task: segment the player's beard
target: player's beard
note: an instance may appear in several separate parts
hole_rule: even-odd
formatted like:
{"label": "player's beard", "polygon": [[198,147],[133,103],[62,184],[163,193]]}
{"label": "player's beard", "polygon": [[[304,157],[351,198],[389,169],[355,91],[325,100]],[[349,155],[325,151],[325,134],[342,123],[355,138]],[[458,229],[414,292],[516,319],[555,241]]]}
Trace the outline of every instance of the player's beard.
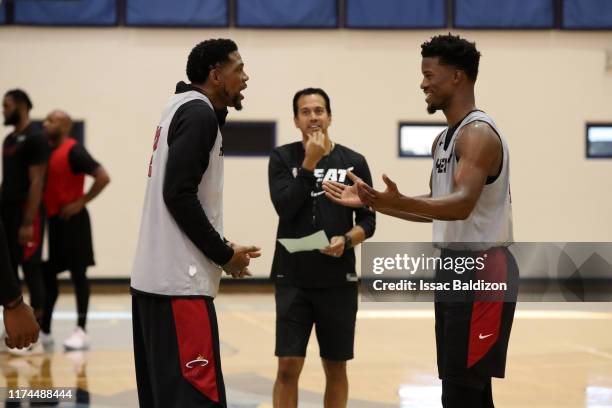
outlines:
{"label": "player's beard", "polygon": [[432,102],[427,105],[427,111],[429,114],[433,114],[437,112],[439,110],[444,108],[440,105],[442,104],[437,104]]}
{"label": "player's beard", "polygon": [[5,118],[4,123],[5,126],[10,126],[17,125],[21,120],[21,115],[19,111],[15,110]]}
{"label": "player's beard", "polygon": [[439,110],[444,110],[445,106],[447,105],[446,101],[441,101],[443,102],[435,103],[437,102],[432,102],[427,105],[427,111],[429,114],[433,114],[437,112]]}
{"label": "player's beard", "polygon": [[238,111],[242,110],[243,106],[241,101],[240,94],[239,94],[235,96],[232,103],[233,103],[233,107]]}
{"label": "player's beard", "polygon": [[240,92],[239,92],[235,95],[232,97],[229,91],[224,87],[223,91],[226,95],[228,100],[230,100],[230,102],[229,106],[233,107],[238,111],[242,110],[243,106],[242,105]]}

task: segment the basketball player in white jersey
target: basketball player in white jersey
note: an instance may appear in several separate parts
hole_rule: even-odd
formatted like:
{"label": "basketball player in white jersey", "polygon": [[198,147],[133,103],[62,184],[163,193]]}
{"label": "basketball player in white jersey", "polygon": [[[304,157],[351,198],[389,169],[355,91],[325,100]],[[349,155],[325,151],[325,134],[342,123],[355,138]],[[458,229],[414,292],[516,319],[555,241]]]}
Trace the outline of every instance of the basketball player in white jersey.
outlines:
{"label": "basketball player in white jersey", "polygon": [[228,105],[240,111],[243,91],[249,78],[235,43],[229,39],[206,40],[195,46],[188,57],[186,72],[191,84],[180,81],[164,110],[155,132],[152,156],[148,168],[147,186],[139,239],[131,279],[134,349],[138,394],[140,407],[189,408],[227,408],[219,351],[219,336],[213,299],[218,291],[222,270],[235,277],[247,276],[250,259],[260,256],[259,247],[230,244],[223,236],[223,153],[221,128],[225,122]]}
{"label": "basketball player in white jersey", "polygon": [[[433,222],[433,242],[442,249],[441,258],[469,257],[486,259],[484,270],[471,270],[462,276],[454,271],[436,270],[436,280],[443,281],[454,279],[508,282],[511,289],[518,276],[518,268],[507,247],[513,240],[508,147],[494,121],[476,106],[474,92],[480,56],[474,44],[450,34],[437,36],[422,45],[422,88],[426,96],[427,109],[430,114],[442,109],[449,127],[437,137],[432,146],[433,165],[430,182],[430,194],[417,197],[408,197],[401,194],[393,181],[383,174],[386,191],[377,191],[352,174],[354,184],[349,187],[335,182],[324,182],[324,188],[329,198],[348,206],[369,206],[382,213],[410,221]],[[493,408],[491,377],[504,377],[507,347],[514,314],[516,293],[513,288],[509,293],[487,293],[469,290],[446,299],[443,293],[436,293],[436,337],[439,376],[442,381],[442,401],[444,408]]]}

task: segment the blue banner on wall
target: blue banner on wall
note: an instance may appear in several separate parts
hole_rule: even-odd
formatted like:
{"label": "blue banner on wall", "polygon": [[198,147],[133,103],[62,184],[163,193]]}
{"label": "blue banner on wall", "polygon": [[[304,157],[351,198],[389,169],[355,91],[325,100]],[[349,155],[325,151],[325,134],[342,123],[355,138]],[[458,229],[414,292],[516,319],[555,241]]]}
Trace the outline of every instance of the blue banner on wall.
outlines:
{"label": "blue banner on wall", "polygon": [[608,0],[564,0],[563,5],[563,16],[562,27],[570,29],[612,29],[612,1]]}
{"label": "blue banner on wall", "polygon": [[241,27],[280,28],[336,28],[338,25],[338,8],[337,1],[333,0],[301,0],[297,1],[289,0],[236,0],[236,26]]}
{"label": "blue banner on wall", "polygon": [[145,26],[188,26],[211,27],[224,27],[228,26],[228,0],[176,0],[172,1],[162,0],[126,0],[126,25]]}
{"label": "blue banner on wall", "polygon": [[346,0],[346,27],[353,28],[441,28],[446,27],[446,0],[441,0]]}
{"label": "blue banner on wall", "polygon": [[0,24],[5,24],[6,20],[6,13],[5,6],[6,8],[6,3],[4,0],[0,5]]}
{"label": "blue banner on wall", "polygon": [[554,15],[554,0],[455,0],[454,15],[454,26],[460,28],[484,28],[501,29],[506,28],[521,29],[553,28],[555,19]]}
{"label": "blue banner on wall", "polygon": [[75,1],[41,0],[35,1],[14,1],[14,20],[16,24],[43,25],[107,26],[117,24],[117,19],[116,0],[97,0]]}

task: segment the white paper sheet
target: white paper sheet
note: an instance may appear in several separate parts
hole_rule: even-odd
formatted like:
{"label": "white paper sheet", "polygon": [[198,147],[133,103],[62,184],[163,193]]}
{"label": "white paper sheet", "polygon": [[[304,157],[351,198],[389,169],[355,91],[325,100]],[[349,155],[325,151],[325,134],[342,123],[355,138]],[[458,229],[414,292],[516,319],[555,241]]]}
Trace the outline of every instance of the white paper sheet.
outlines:
{"label": "white paper sheet", "polygon": [[303,251],[318,250],[325,248],[329,245],[329,241],[324,231],[322,230],[315,233],[301,238],[295,239],[279,239],[278,241],[291,253]]}

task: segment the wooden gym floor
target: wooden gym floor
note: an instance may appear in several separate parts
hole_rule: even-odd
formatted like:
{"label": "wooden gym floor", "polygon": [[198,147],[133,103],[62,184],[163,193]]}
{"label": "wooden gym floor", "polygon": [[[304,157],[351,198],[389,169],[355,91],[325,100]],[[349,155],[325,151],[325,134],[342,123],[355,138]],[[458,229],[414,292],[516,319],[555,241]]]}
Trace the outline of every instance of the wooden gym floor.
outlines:
{"label": "wooden gym floor", "polygon": [[[537,408],[597,408],[612,407],[612,303],[519,303],[510,344],[506,380],[494,380],[493,388],[497,408]],[[73,294],[61,294],[53,329],[56,343],[55,349],[44,355],[25,357],[12,357],[0,352],[0,387],[27,387],[37,388],[66,387],[79,388],[79,403],[62,403],[61,407],[136,407],[137,403],[131,343],[130,295],[97,294],[92,297],[90,319],[88,325],[92,346],[90,351],[82,353],[64,353],[60,344],[74,327],[75,316]],[[361,303],[358,318],[354,360],[349,363],[350,407],[361,408],[413,407],[418,408],[439,407],[440,385],[436,375],[433,307],[431,303]],[[222,293],[216,300],[222,347],[222,361],[230,408],[271,408],[271,391],[275,376],[276,360],[274,356],[274,299],[272,294]],[[311,338],[306,364],[300,382],[300,407],[322,407],[323,375],[314,334]],[[0,399],[7,389],[0,388]]]}

